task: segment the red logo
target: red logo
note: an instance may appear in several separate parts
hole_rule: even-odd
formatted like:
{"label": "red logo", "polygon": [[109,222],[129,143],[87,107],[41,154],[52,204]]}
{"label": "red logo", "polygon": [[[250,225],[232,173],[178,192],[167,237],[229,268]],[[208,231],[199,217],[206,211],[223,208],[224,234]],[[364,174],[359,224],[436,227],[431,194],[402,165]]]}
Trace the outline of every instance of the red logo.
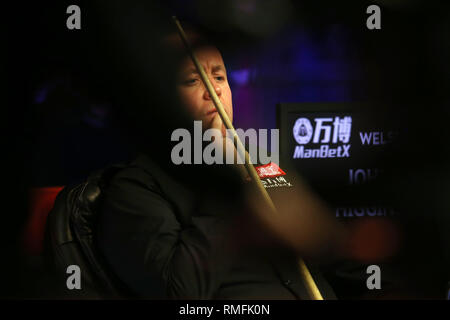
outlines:
{"label": "red logo", "polygon": [[271,177],[281,176],[287,174],[275,163],[271,162],[268,164],[256,167],[255,168],[257,172],[260,179]]}

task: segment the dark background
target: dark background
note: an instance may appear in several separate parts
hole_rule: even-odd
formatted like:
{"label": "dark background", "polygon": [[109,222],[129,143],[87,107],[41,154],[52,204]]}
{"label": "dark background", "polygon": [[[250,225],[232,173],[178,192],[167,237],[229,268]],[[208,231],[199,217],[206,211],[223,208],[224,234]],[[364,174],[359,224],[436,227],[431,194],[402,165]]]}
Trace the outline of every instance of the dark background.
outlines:
{"label": "dark background", "polygon": [[[19,238],[28,218],[28,193],[31,187],[63,186],[81,181],[92,171],[131,157],[151,140],[153,149],[165,135],[159,131],[170,118],[161,106],[175,106],[169,87],[160,85],[171,80],[163,74],[171,69],[165,56],[153,47],[158,35],[171,28],[170,15],[175,15],[203,28],[222,50],[233,94],[236,128],[276,128],[276,104],[286,102],[338,102],[369,101],[378,107],[374,112],[384,119],[402,119],[400,124],[408,133],[407,138],[391,157],[387,169],[389,179],[383,182],[395,196],[392,201],[409,215],[401,223],[408,237],[404,250],[404,269],[419,298],[443,298],[449,279],[449,171],[448,132],[450,69],[450,25],[448,5],[431,1],[377,1],[346,5],[331,1],[197,1],[152,1],[151,2],[99,1],[68,1],[10,4],[4,11],[3,25],[6,31],[7,49],[3,67],[7,85],[3,103],[4,181],[3,221],[2,244],[4,256],[1,273],[6,284],[1,294],[5,297],[44,297],[42,288],[47,285],[39,261],[25,255]],[[373,2],[381,7],[382,30],[368,30],[366,8]],[[72,4],[80,5],[82,30],[68,30],[66,8]]]}

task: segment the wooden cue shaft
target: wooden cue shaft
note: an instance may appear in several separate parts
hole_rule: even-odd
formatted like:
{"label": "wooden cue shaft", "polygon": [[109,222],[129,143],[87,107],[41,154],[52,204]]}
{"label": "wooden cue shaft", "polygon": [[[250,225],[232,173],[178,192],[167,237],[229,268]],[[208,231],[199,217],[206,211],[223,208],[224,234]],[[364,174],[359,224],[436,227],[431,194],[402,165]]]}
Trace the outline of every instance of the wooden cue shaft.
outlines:
{"label": "wooden cue shaft", "polygon": [[[188,41],[185,33],[180,23],[174,15],[173,19],[177,27],[177,29],[182,40],[187,49],[190,56],[199,72],[201,78],[206,87],[211,98],[226,128],[232,133],[233,139],[239,153],[244,155],[245,161],[245,166],[255,186],[260,192],[264,200],[271,210],[275,213],[277,212],[275,205],[264,187],[253,165],[249,155],[246,151],[235,130],[229,118],[208,77],[205,72],[203,67],[199,62]],[[299,258],[298,264],[301,277],[302,277],[309,294],[313,300],[324,300],[303,259]]]}

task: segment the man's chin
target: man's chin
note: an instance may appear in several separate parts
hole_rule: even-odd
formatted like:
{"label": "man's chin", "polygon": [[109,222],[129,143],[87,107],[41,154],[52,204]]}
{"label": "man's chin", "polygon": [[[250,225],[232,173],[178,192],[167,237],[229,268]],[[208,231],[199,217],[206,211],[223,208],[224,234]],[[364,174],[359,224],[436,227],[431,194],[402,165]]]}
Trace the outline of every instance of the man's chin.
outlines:
{"label": "man's chin", "polygon": [[[203,120],[202,119],[203,123],[203,130],[205,131],[209,129],[212,129],[213,127],[212,125],[213,119]],[[226,128],[224,124],[222,124],[221,129],[220,128],[223,137],[226,137]],[[219,128],[214,128],[217,129]]]}

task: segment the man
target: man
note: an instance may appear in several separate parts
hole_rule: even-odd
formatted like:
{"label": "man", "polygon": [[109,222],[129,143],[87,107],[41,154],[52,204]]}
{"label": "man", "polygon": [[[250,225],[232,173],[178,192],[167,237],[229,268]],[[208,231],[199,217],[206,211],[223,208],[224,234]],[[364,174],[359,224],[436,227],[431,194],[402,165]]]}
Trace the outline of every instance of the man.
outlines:
{"label": "man", "polygon": [[[106,191],[97,231],[97,245],[110,268],[137,297],[187,299],[309,299],[308,294],[298,271],[296,254],[299,250],[313,248],[319,241],[313,237],[321,238],[321,234],[313,231],[314,237],[306,236],[308,229],[319,230],[318,225],[306,216],[296,215],[293,210],[284,210],[280,219],[271,218],[253,195],[237,180],[222,182],[229,187],[220,189],[221,181],[207,181],[207,186],[200,190],[193,187],[188,181],[180,179],[175,172],[162,167],[147,154],[139,157],[114,177]],[[195,120],[202,120],[203,129],[216,128],[225,134],[225,128],[198,73],[189,57],[185,56],[181,63],[177,77],[176,91],[182,103]],[[231,120],[233,116],[232,95],[227,77],[226,68],[219,50],[210,44],[195,45],[195,52]],[[287,203],[284,191],[292,187],[289,175],[283,175],[285,183],[279,190],[269,189],[278,202]],[[311,194],[304,192],[304,203],[291,198],[290,205],[297,202],[299,211],[311,212],[311,204],[318,206]],[[321,277],[314,272],[314,277],[325,298],[333,298],[334,294]],[[230,176],[237,174],[232,169],[225,168]],[[305,223],[304,230],[298,222],[303,219]],[[181,44],[175,39],[175,48]],[[169,43],[174,43],[174,39],[169,37]],[[198,179],[208,179],[207,174]],[[329,230],[329,226],[323,225],[324,230]]]}

